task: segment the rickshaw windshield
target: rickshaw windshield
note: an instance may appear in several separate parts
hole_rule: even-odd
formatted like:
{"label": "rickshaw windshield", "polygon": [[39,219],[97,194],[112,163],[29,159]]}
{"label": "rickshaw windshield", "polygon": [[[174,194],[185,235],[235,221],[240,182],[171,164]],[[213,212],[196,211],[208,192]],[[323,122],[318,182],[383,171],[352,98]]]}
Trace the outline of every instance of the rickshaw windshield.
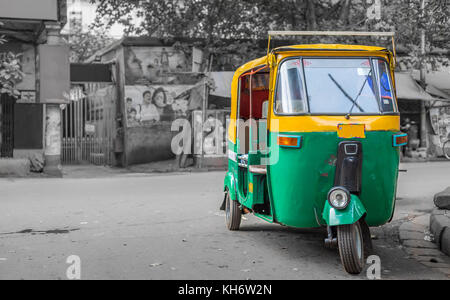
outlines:
{"label": "rickshaw windshield", "polygon": [[389,67],[383,59],[359,58],[297,58],[288,60],[282,63],[279,69],[279,75],[275,100],[275,113],[280,114],[300,114],[305,113],[322,114],[377,114],[381,112],[395,112],[392,84],[389,73]]}

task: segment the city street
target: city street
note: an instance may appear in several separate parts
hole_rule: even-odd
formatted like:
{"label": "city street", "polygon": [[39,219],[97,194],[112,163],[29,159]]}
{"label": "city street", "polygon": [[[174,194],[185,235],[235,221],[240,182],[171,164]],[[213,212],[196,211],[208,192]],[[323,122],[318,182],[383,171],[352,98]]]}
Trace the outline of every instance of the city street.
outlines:
{"label": "city street", "polygon": [[[239,232],[229,232],[224,225],[224,213],[218,210],[224,196],[222,192],[224,172],[176,174],[142,174],[118,172],[105,176],[95,176],[88,178],[47,179],[43,178],[17,179],[0,179],[0,279],[67,279],[66,272],[69,265],[66,261],[69,256],[76,255],[81,258],[81,279],[366,279],[365,272],[358,276],[347,275],[342,268],[337,250],[325,250],[323,240],[326,233],[322,230],[299,230],[266,223],[251,215],[246,215]],[[428,268],[411,259],[401,248],[397,236],[398,227],[406,217],[428,213],[433,207],[432,196],[450,185],[450,162],[401,164],[401,168],[408,171],[400,173],[396,214],[393,223],[372,230],[376,254],[381,258],[382,279],[446,279],[445,275]]]}

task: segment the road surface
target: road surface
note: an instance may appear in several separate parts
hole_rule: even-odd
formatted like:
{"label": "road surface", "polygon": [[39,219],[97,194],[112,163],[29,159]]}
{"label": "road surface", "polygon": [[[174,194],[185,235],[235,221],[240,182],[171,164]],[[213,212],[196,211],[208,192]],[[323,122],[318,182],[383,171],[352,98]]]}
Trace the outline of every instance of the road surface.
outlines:
{"label": "road surface", "polygon": [[[81,259],[81,279],[365,279],[367,275],[350,276],[343,271],[337,251],[325,249],[323,245],[324,230],[299,230],[266,223],[250,215],[245,216],[241,231],[231,233],[225,229],[223,212],[218,210],[222,199],[223,172],[182,174],[161,174],[157,175],[131,174],[121,172],[104,178],[24,179],[0,179],[0,279],[67,279],[68,257],[74,255]],[[382,279],[447,279],[444,275],[428,268],[409,258],[398,244],[396,233],[398,226],[405,217],[430,211],[432,207],[432,195],[450,185],[450,163],[420,163],[402,165],[409,172],[400,174],[397,210],[393,223],[373,230],[377,238],[374,242],[376,254],[381,257]]]}

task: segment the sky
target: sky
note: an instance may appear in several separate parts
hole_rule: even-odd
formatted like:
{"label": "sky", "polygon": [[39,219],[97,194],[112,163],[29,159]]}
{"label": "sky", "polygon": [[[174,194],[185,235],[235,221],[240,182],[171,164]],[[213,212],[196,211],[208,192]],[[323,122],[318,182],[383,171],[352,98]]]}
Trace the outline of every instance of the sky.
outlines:
{"label": "sky", "polygon": [[[69,20],[74,14],[81,14],[82,23],[84,28],[87,30],[88,26],[92,24],[95,19],[96,15],[96,4],[91,4],[89,0],[68,0],[67,3],[68,8],[67,15]],[[123,35],[124,27],[119,24],[115,24],[109,31],[110,35],[115,38],[121,38]],[[70,22],[68,22],[61,33],[67,33],[70,29]]]}

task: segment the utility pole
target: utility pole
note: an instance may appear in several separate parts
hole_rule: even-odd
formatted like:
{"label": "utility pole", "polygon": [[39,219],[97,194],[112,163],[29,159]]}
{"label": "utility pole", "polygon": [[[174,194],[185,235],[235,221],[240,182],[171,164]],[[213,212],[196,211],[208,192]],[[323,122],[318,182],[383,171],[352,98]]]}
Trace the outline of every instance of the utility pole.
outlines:
{"label": "utility pole", "polygon": [[[420,143],[422,148],[428,148],[428,142],[427,121],[425,101],[421,101],[421,115],[420,138]],[[424,27],[421,31],[421,49],[420,72],[420,80],[424,88],[426,85],[426,67],[425,63],[426,47],[426,33]],[[426,0],[421,0],[421,14],[423,18],[425,15],[425,8]]]}

